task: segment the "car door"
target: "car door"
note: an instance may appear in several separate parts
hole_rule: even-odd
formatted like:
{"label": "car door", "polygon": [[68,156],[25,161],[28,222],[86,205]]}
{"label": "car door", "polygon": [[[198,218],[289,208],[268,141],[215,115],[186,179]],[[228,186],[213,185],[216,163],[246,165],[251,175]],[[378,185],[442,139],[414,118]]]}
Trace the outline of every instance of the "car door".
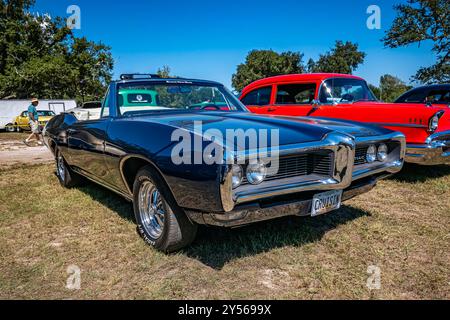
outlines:
{"label": "car door", "polygon": [[[105,112],[105,115],[99,119],[78,121],[70,126],[67,132],[68,149],[70,165],[79,169],[86,175],[99,180],[103,180],[107,174],[107,167],[105,164],[104,156],[105,148],[105,138],[108,127],[111,120],[109,116],[109,112]],[[105,99],[103,103],[107,104],[107,99]]]}
{"label": "car door", "polygon": [[96,120],[91,120],[79,121],[71,125],[71,126],[67,131],[67,137],[70,162],[71,166],[76,167],[86,174],[100,179],[106,175],[106,169],[104,163],[105,133],[109,123],[108,117]]}
{"label": "car door", "polygon": [[267,108],[267,114],[293,116],[307,116],[312,115],[318,110],[316,104],[317,83],[313,82],[300,82],[296,83],[278,84],[275,87],[274,103]]}

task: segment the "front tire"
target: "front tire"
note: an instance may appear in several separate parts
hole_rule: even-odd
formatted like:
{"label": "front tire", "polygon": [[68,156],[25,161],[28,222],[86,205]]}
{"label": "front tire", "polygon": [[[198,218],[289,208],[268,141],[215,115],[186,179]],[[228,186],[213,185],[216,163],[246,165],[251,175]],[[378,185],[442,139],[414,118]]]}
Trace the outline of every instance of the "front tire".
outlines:
{"label": "front tire", "polygon": [[72,188],[79,185],[82,181],[82,177],[73,171],[67,164],[61,152],[57,149],[56,152],[56,174],[61,185],[66,188]]}
{"label": "front tire", "polygon": [[177,204],[170,191],[158,173],[152,167],[148,166],[138,172],[133,187],[133,205],[138,231],[146,243],[160,251],[167,252],[171,252],[176,251],[191,244],[195,238],[197,231],[197,225],[189,220],[183,210]]}

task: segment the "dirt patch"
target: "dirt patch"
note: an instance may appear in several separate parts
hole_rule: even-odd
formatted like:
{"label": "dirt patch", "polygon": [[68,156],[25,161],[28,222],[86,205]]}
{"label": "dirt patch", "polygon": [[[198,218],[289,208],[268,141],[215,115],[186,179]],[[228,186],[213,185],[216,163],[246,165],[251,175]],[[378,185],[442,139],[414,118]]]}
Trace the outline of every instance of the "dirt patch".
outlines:
{"label": "dirt patch", "polygon": [[16,165],[27,164],[34,164],[49,163],[53,161],[53,156],[49,150],[44,146],[40,146],[35,143],[30,144],[30,146],[25,145],[23,141],[14,139],[15,140],[6,140],[0,139],[0,168],[5,168],[12,167]]}

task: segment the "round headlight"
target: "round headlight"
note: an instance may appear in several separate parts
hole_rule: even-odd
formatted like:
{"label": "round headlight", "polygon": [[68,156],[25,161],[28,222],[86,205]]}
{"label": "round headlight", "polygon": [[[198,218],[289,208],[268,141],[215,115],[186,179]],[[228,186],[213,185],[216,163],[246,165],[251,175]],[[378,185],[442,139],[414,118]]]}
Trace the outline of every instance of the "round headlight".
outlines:
{"label": "round headlight", "polygon": [[439,121],[440,117],[436,115],[434,116],[433,116],[430,122],[430,123],[429,127],[430,131],[434,131],[438,129]]}
{"label": "round headlight", "polygon": [[243,170],[241,166],[236,164],[232,166],[232,188],[235,189],[241,185],[243,180]]}
{"label": "round headlight", "polygon": [[367,151],[366,158],[366,159],[368,163],[373,163],[377,158],[377,149],[375,145],[370,145]]}
{"label": "round headlight", "polygon": [[383,162],[387,159],[388,155],[388,148],[386,144],[382,144],[378,147],[377,158],[378,160],[382,162]]}
{"label": "round headlight", "polygon": [[248,182],[254,185],[260,184],[261,183],[265,180],[267,173],[267,169],[265,164],[261,163],[257,162],[259,163],[250,164],[248,165],[246,175]]}

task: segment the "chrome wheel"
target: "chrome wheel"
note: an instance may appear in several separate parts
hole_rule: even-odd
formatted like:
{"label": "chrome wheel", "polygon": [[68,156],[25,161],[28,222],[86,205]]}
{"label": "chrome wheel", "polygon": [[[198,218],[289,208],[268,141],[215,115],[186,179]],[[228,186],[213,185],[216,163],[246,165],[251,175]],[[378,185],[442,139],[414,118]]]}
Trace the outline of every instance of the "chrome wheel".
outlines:
{"label": "chrome wheel", "polygon": [[57,171],[58,175],[63,183],[65,179],[65,166],[63,157],[59,154],[57,158]]}
{"label": "chrome wheel", "polygon": [[166,211],[164,205],[164,201],[160,193],[153,183],[149,181],[144,181],[141,185],[139,191],[138,197],[139,209],[139,214],[144,228],[147,233],[154,239],[160,238],[163,232],[164,227],[165,215]]}

